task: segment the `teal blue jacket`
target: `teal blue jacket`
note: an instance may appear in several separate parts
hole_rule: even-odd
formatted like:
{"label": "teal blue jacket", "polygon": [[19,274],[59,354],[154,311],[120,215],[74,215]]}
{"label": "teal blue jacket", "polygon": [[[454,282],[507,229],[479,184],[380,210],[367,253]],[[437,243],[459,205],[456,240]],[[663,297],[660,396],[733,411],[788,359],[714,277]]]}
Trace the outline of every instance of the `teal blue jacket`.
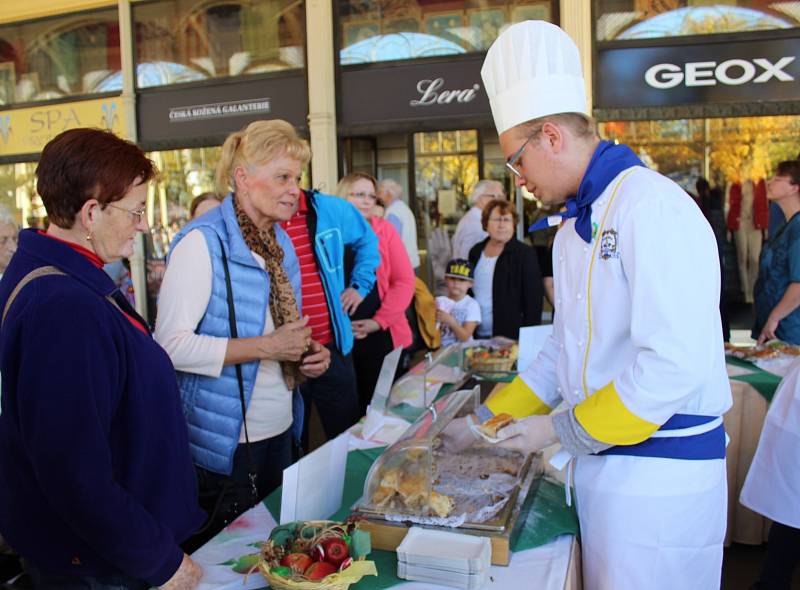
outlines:
{"label": "teal blue jacket", "polygon": [[[363,298],[372,290],[375,282],[375,272],[380,263],[377,236],[358,210],[344,199],[323,194],[316,191],[305,193],[308,210],[306,219],[311,242],[325,293],[337,347],[342,354],[348,355],[354,346],[350,319],[341,306],[340,297],[345,288],[353,286]],[[345,286],[344,254],[347,247],[353,250],[355,258],[350,284]]]}

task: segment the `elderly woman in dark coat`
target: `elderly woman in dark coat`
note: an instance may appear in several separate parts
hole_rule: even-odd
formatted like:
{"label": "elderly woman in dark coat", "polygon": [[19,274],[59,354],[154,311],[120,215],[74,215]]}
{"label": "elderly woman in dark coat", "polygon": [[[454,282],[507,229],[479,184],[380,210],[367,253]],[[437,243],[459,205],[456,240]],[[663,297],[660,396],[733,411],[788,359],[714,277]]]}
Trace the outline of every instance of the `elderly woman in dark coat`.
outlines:
{"label": "elderly woman in dark coat", "polygon": [[513,204],[503,199],[495,199],[486,205],[482,213],[482,225],[489,236],[470,250],[469,260],[475,270],[473,293],[481,308],[481,323],[475,332],[480,339],[495,336],[503,336],[518,340],[520,327],[540,324],[543,301],[543,284],[535,249],[516,239],[515,234],[518,216]]}
{"label": "elderly woman in dark coat", "polygon": [[21,231],[19,246],[0,282],[0,370],[3,376],[0,421],[0,470],[7,482],[0,486],[0,530],[10,545],[24,557],[36,589],[143,589],[155,586],[172,590],[195,589],[203,572],[178,546],[205,521],[198,506],[195,478],[174,370],[167,354],[152,338],[147,326],[102,269],[103,265],[132,255],[136,233],[148,231],[144,210],[148,184],[157,171],[138,147],[102,130],[74,129],[62,133],[44,147],[37,169],[37,187],[51,223],[47,231],[31,229]]}

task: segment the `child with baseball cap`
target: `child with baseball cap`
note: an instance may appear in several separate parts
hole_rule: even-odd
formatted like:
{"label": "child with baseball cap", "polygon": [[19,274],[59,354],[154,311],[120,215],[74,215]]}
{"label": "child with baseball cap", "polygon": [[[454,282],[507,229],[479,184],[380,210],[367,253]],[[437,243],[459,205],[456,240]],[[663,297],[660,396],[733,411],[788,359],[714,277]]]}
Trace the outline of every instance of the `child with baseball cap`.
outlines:
{"label": "child with baseball cap", "polygon": [[480,306],[476,300],[466,293],[472,287],[474,280],[473,268],[466,259],[454,259],[448,262],[445,274],[448,296],[440,296],[436,298],[437,314],[437,322],[440,326],[442,347],[458,342],[466,342],[470,340],[481,320]]}

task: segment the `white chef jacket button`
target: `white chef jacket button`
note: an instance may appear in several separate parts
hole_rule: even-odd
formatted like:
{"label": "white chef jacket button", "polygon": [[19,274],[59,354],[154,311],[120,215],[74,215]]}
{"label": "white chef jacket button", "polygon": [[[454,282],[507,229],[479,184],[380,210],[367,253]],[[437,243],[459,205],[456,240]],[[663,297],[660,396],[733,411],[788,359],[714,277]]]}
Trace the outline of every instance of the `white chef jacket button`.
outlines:
{"label": "white chef jacket button", "polygon": [[564,261],[564,256],[562,255],[560,256],[559,257],[559,261],[562,262]]}
{"label": "white chef jacket button", "polygon": [[581,395],[580,394],[580,390],[576,389],[574,391],[574,395],[577,396]]}
{"label": "white chef jacket button", "polygon": [[583,250],[584,252],[588,252],[589,249],[588,246],[584,246]]}
{"label": "white chef jacket button", "polygon": [[579,347],[583,347],[584,343],[583,341],[580,341],[577,343]]}
{"label": "white chef jacket button", "polygon": [[556,388],[556,391],[559,393],[563,392],[562,391],[562,389],[560,386]]}
{"label": "white chef jacket button", "polygon": [[578,293],[576,297],[579,300],[583,299],[582,298],[582,294],[580,293]]}

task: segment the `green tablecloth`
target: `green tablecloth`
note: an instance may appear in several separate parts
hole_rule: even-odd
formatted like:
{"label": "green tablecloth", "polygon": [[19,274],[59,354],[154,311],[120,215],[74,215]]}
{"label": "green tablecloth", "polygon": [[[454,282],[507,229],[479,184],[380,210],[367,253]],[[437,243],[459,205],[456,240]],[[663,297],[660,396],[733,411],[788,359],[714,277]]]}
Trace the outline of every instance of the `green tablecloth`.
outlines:
{"label": "green tablecloth", "polygon": [[[560,535],[569,534],[577,535],[579,530],[578,519],[573,507],[566,506],[563,485],[543,478],[536,493],[529,496],[523,506],[516,528],[512,534],[511,551],[520,551],[545,545]],[[362,495],[364,483],[370,467],[386,447],[365,450],[356,450],[348,453],[342,505],[339,511],[330,516],[331,520],[344,520],[350,513],[350,509]],[[369,558],[375,562],[379,573],[378,577],[366,577],[354,587],[360,590],[383,590],[404,581],[396,577],[397,567],[396,553],[392,551],[373,550]],[[281,487],[265,498],[264,504],[275,519],[279,521],[281,498]]]}
{"label": "green tablecloth", "polygon": [[765,371],[752,363],[730,356],[726,358],[726,363],[735,366],[746,368],[753,371],[753,373],[746,375],[729,377],[729,379],[748,383],[753,387],[770,403],[782,378],[779,376]]}

